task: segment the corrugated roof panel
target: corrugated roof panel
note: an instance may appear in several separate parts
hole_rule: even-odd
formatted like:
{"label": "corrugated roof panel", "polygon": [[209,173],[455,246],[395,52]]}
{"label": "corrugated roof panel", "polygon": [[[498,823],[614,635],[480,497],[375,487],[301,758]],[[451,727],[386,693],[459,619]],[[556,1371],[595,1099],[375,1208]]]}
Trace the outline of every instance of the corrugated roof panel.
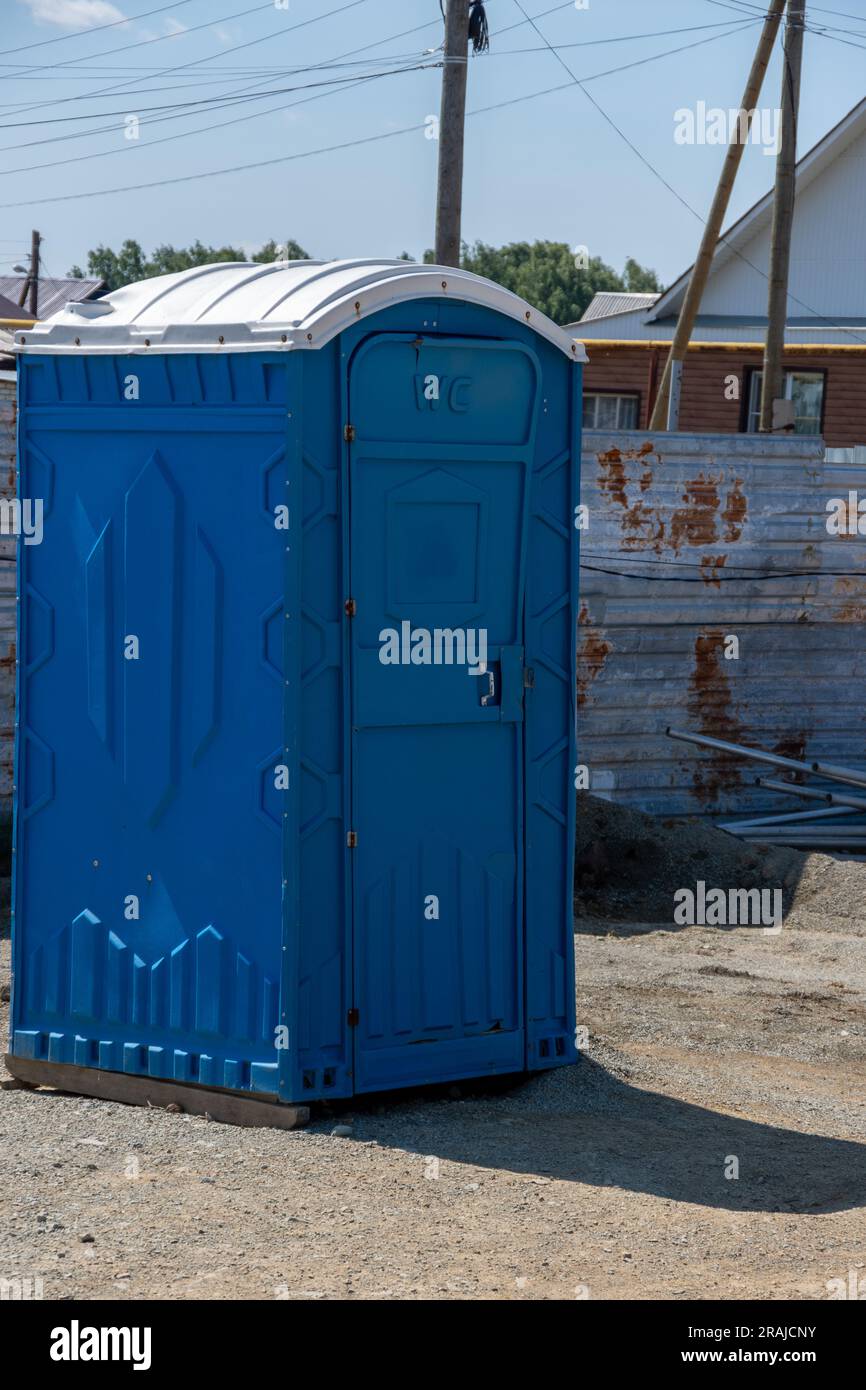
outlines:
{"label": "corrugated roof panel", "polygon": [[[38,291],[38,313],[42,320],[59,311],[69,302],[76,302],[88,299],[102,288],[105,282],[101,279],[69,277],[58,279],[40,277]],[[17,305],[26,277],[14,276],[0,276],[0,294]],[[25,310],[20,317],[29,317],[29,311]]]}
{"label": "corrugated roof panel", "polygon": [[653,305],[660,297],[657,293],[615,292],[596,292],[580,321],[581,323],[618,314],[647,308]]}

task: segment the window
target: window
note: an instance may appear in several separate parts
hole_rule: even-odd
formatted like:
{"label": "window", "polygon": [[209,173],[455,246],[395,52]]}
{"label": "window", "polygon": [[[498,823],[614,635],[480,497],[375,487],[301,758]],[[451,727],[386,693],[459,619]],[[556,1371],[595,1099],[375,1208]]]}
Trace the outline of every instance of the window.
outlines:
{"label": "window", "polygon": [[598,393],[584,395],[583,414],[583,426],[588,429],[628,430],[638,428],[639,410],[639,395]]}
{"label": "window", "polygon": [[[794,401],[795,407],[795,434],[816,435],[821,433],[825,384],[825,373],[818,371],[796,371],[785,372],[785,399]],[[763,377],[763,370],[753,368],[749,377],[748,410],[746,424],[746,432],[758,432],[760,427],[761,400]]]}

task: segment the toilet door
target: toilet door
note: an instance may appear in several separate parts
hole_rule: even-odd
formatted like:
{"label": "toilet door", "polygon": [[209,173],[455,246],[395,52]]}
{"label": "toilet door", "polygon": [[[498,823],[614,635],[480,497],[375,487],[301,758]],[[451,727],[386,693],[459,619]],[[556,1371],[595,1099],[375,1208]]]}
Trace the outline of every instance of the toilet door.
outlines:
{"label": "toilet door", "polygon": [[539,372],[533,353],[514,343],[387,334],[370,338],[357,350],[349,371],[349,434],[352,719],[355,1089],[361,1091],[523,1068],[523,623],[528,491],[539,396]]}

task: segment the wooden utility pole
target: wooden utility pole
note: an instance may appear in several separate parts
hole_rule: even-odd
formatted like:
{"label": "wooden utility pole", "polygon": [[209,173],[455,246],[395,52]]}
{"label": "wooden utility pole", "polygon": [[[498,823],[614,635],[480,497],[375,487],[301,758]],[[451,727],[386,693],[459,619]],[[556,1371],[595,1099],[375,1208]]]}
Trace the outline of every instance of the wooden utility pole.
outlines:
{"label": "wooden utility pole", "polygon": [[436,260],[438,264],[457,267],[460,261],[465,119],[468,59],[470,0],[447,0],[445,43],[439,142],[438,188],[436,226]]}
{"label": "wooden utility pole", "polygon": [[41,235],[37,230],[33,230],[31,236],[31,248],[29,270],[20,294],[18,303],[19,307],[23,307],[29,292],[29,309],[35,319],[38,315],[38,290],[40,270],[40,255]]}
{"label": "wooden utility pole", "polygon": [[684,362],[714,257],[754,114],[787,0],[771,0],[744,93],[741,108],[746,114],[732,131],[717,189],[680,313],[675,334],[653,409],[649,428],[656,431],[677,427],[678,411],[673,412],[669,425],[668,408],[672,376],[681,374],[682,367],[674,364]]}
{"label": "wooden utility pole", "polygon": [[29,309],[34,318],[38,318],[38,293],[40,273],[40,256],[41,236],[38,230],[32,230],[31,242],[30,275]]}
{"label": "wooden utility pole", "polygon": [[790,256],[796,186],[797,135],[805,22],[806,0],[789,0],[784,47],[782,94],[781,142],[777,160],[771,243],[768,307],[768,323],[763,372],[760,430],[767,433],[773,429],[774,401],[784,395],[784,377],[783,362],[790,264]]}

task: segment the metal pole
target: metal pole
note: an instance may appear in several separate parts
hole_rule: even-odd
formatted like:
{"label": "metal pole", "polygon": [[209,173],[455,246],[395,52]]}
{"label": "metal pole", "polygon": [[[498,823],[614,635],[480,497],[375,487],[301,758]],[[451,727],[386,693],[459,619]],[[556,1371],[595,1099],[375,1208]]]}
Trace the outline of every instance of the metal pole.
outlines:
{"label": "metal pole", "polygon": [[786,793],[803,799],[824,801],[830,805],[842,806],[859,810],[866,811],[866,799],[845,793],[827,792],[813,788],[797,786],[774,779],[768,778],[757,778],[757,784],[766,789]]}
{"label": "metal pole", "polygon": [[725,752],[764,763],[787,770],[806,773],[811,775],[812,769],[810,765],[787,757],[744,746],[709,736],[690,733],[669,728],[665,731],[670,738]]}
{"label": "metal pole", "polygon": [[[866,788],[866,773],[819,762],[807,763],[705,735],[693,734],[668,728],[665,733],[670,738],[738,756],[795,772],[822,776],[828,780]],[[776,784],[796,794],[802,794],[804,788],[794,788],[791,784],[782,783]],[[811,795],[822,795],[813,791]]]}
{"label": "metal pole", "polygon": [[854,815],[856,813],[855,808],[832,806],[812,811],[792,812],[769,816],[730,822],[717,823],[716,828],[731,833],[738,834],[764,827],[774,827],[782,829],[789,825],[797,825],[801,823]]}
{"label": "metal pole", "polygon": [[32,230],[31,241],[29,308],[35,320],[38,316],[38,292],[40,272],[40,254],[41,236],[38,230]]}
{"label": "metal pole", "polygon": [[679,427],[679,419],[683,369],[683,360],[674,360],[671,367],[669,401],[667,421],[667,431],[676,432]]}
{"label": "metal pole", "polygon": [[439,156],[436,231],[436,263],[459,268],[460,261],[465,122],[468,60],[470,0],[448,0],[447,7],[439,143]]}
{"label": "metal pole", "polygon": [[796,188],[797,130],[798,124],[806,0],[789,0],[784,45],[782,97],[781,144],[778,152],[771,238],[767,337],[764,357],[760,425],[761,432],[773,431],[773,402],[784,395],[783,353],[787,312],[791,244]]}
{"label": "metal pole", "polygon": [[834,765],[815,761],[811,766],[813,772],[823,776],[828,779],[861,787],[866,787],[866,773],[857,771]]}
{"label": "metal pole", "polygon": [[776,847],[785,847],[795,849],[801,852],[816,850],[826,852],[858,853],[866,850],[866,835],[849,837],[831,834],[824,836],[811,833],[807,836],[780,836],[757,832],[753,835],[741,837],[748,843],[762,843]]}
{"label": "metal pole", "polygon": [[744,132],[739,122],[731,137],[714,199],[680,313],[675,334],[659,388],[650,423],[650,430],[663,430],[668,413],[667,403],[672,378],[673,364],[685,360],[695,322],[716,250],[748,134],[787,0],[771,0],[743,97],[741,109],[746,112],[747,125]]}

